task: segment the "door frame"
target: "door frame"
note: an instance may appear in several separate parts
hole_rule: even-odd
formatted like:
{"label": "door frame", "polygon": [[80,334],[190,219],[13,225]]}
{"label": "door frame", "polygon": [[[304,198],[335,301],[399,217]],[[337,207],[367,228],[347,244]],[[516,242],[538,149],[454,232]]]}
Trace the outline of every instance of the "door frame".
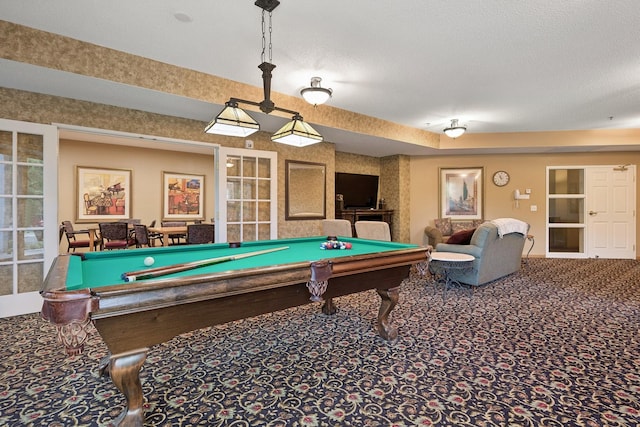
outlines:
{"label": "door frame", "polygon": [[[38,291],[19,292],[19,266],[23,264],[41,262],[43,271],[43,281],[58,252],[58,227],[57,208],[58,190],[57,186],[58,164],[58,132],[55,126],[36,123],[18,121],[6,119],[0,119],[0,130],[10,132],[14,135],[12,139],[13,146],[17,148],[17,141],[14,134],[26,134],[43,135],[42,157],[43,176],[42,189],[43,210],[42,227],[43,253],[41,259],[19,260],[18,245],[18,235],[21,230],[18,226],[18,222],[14,220],[11,227],[3,230],[11,233],[13,243],[11,260],[7,263],[12,265],[11,294],[0,296],[0,317],[8,317],[41,311],[42,300]],[[20,163],[17,158],[17,154],[14,150],[11,161],[12,169],[12,187],[10,197],[12,201],[17,198],[17,173],[16,166]],[[18,219],[17,204],[12,202],[12,218]]]}
{"label": "door frame", "polygon": [[[631,205],[632,217],[629,224],[631,231],[633,241],[632,245],[633,249],[633,256],[628,259],[636,259],[636,220],[635,206],[636,200],[636,192],[635,165],[627,165],[623,166],[615,165],[569,165],[546,166],[546,213],[545,226],[546,238],[545,256],[548,258],[588,258],[593,256],[591,249],[591,241],[595,238],[592,234],[593,229],[589,227],[589,181],[587,178],[588,171],[597,169],[608,168],[615,170],[618,168],[626,168],[633,171],[632,187],[627,194],[631,195],[633,200],[624,200]],[[582,252],[550,252],[550,241],[549,237],[551,228],[558,228],[558,224],[549,222],[550,212],[550,200],[556,198],[557,194],[551,195],[549,191],[550,184],[549,180],[550,170],[564,169],[583,170],[584,188],[582,194],[569,194],[566,198],[583,199],[583,208],[582,217],[579,223],[561,223],[561,228],[578,228],[583,230]]]}

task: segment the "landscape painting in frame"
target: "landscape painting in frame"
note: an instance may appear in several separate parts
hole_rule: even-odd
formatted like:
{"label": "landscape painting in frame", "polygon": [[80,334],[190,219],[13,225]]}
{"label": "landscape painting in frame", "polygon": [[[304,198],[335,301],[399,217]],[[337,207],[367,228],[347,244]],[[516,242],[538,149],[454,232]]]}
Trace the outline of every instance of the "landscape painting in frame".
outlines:
{"label": "landscape painting in frame", "polygon": [[191,175],[179,173],[167,172],[163,172],[163,220],[200,220],[204,219],[204,175]]}
{"label": "landscape painting in frame", "polygon": [[76,184],[77,222],[90,222],[95,223],[103,221],[112,221],[131,218],[131,171],[122,169],[85,167],[77,166],[76,171]]}
{"label": "landscape painting in frame", "polygon": [[483,167],[475,167],[473,168],[440,168],[440,217],[444,218],[448,217],[455,220],[472,219],[482,219],[483,215]]}

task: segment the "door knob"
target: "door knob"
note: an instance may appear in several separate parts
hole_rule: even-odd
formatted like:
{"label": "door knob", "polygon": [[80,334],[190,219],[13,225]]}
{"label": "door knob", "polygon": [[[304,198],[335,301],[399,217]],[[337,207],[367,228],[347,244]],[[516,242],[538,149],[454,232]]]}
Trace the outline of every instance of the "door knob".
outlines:
{"label": "door knob", "polygon": [[589,215],[592,216],[593,216],[597,215],[597,211],[589,211]]}

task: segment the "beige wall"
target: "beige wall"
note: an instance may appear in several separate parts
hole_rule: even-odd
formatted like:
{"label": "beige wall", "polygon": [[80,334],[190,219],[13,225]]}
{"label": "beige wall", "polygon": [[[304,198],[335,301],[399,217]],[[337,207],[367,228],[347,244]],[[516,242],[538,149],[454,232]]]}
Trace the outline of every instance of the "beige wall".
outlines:
{"label": "beige wall", "polygon": [[213,156],[173,151],[157,150],[125,146],[66,140],[61,140],[59,146],[59,181],[58,214],[60,220],[70,220],[75,224],[77,216],[75,192],[76,184],[76,166],[106,168],[128,169],[132,171],[131,188],[129,189],[132,198],[131,217],[141,219],[143,224],[148,224],[155,219],[159,223],[162,219],[162,171],[170,172],[201,175],[205,176],[204,218],[208,221],[214,214],[214,193]]}
{"label": "beige wall", "polygon": [[[439,167],[455,168],[474,167],[484,167],[484,219],[491,219],[501,217],[513,217],[528,222],[531,226],[530,232],[535,236],[536,242],[532,254],[541,255],[545,253],[546,202],[545,198],[546,166],[593,165],[620,165],[630,163],[636,165],[640,162],[640,152],[616,152],[612,153],[577,153],[555,154],[501,155],[417,157],[411,158],[411,179],[410,242],[421,244],[424,242],[423,228],[427,225],[433,225],[433,220],[439,217],[438,191]],[[510,183],[504,187],[497,187],[492,182],[493,172],[505,169],[510,175]],[[532,190],[530,200],[520,200],[518,208],[513,199],[513,191],[518,188],[522,193],[527,188]],[[537,212],[530,212],[530,205],[537,205]],[[636,202],[640,198],[636,194]],[[638,234],[640,227],[636,227]]]}

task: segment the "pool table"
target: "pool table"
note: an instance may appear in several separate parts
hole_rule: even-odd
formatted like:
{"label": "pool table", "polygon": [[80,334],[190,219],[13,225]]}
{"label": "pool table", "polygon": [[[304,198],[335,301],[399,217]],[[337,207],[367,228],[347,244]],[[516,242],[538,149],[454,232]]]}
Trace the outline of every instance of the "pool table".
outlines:
{"label": "pool table", "polygon": [[[179,334],[205,327],[314,302],[323,302],[322,311],[328,315],[337,311],[331,298],[375,288],[382,299],[377,319],[377,330],[382,338],[393,342],[397,337],[397,330],[389,321],[389,314],[397,303],[401,281],[407,277],[411,265],[426,262],[428,249],[415,245],[351,238],[341,239],[352,244],[352,249],[321,249],[321,244],[327,240],[326,236],[247,242],[235,248],[228,243],[149,248],[61,255],[56,258],[44,282],[41,294],[43,298],[42,317],[57,326],[59,339],[71,355],[82,353],[89,322],[93,323],[110,352],[100,369],[109,373],[114,383],[127,399],[127,407],[116,422],[122,426],[142,426],[144,421],[142,389],[139,374],[150,346],[167,341]],[[160,277],[125,283],[121,273],[266,250],[275,250],[267,253],[201,267]],[[143,262],[146,257],[153,257],[156,263],[146,268]]]}

